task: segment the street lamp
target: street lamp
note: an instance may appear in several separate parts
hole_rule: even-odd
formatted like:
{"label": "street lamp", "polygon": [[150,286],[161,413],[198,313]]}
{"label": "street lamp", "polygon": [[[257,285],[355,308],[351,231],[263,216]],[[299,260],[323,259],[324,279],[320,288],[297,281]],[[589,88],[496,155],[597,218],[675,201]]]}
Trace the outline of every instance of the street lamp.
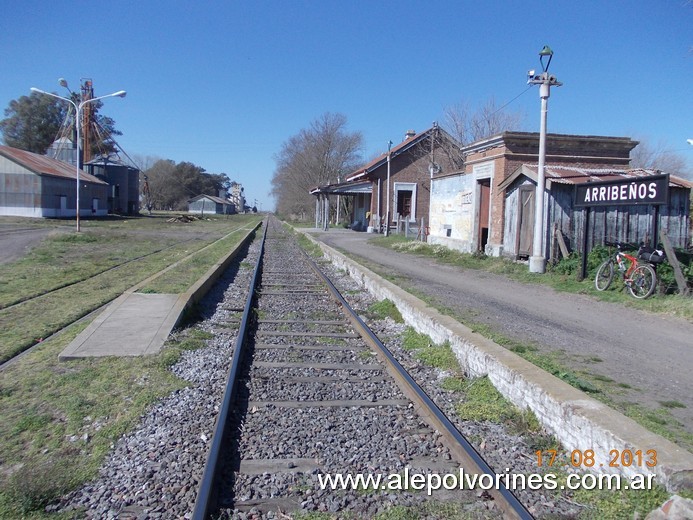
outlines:
{"label": "street lamp", "polygon": [[528,71],[528,84],[540,85],[541,113],[539,151],[536,194],[535,199],[535,216],[532,255],[529,259],[529,272],[544,273],[546,268],[546,259],[543,247],[544,231],[544,210],[545,174],[544,169],[545,165],[546,149],[547,107],[550,94],[550,86],[559,86],[563,84],[557,81],[556,77],[547,72],[554,52],[546,44],[539,54],[543,73],[535,75],[535,70]]}
{"label": "street lamp", "polygon": [[[66,101],[71,104],[75,109],[76,146],[76,226],[76,231],[80,233],[80,162],[79,158],[80,154],[80,120],[82,108],[88,104],[104,98],[113,97],[120,97],[122,98],[126,96],[126,91],[122,90],[114,93],[85,100],[78,103],[69,98],[60,96],[56,94],[44,91],[37,88],[31,87],[31,91],[40,93]],[[59,84],[68,89],[66,79],[59,78]]]}
{"label": "street lamp", "polygon": [[[391,148],[393,143],[390,139],[388,142],[387,163],[387,186],[386,215],[386,219],[385,236],[389,238],[390,212],[390,174],[391,152]],[[380,199],[380,191],[378,195]]]}

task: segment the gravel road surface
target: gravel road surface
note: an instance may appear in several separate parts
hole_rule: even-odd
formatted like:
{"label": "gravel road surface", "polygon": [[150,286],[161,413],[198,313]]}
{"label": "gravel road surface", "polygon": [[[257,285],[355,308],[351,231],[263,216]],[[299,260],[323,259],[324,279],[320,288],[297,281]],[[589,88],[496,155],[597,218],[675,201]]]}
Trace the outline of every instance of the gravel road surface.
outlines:
{"label": "gravel road surface", "polygon": [[23,227],[15,225],[0,225],[0,264],[9,263],[21,259],[32,248],[39,244],[49,234],[59,232],[52,228],[33,227]]}
{"label": "gravel road surface", "polygon": [[[373,271],[402,277],[398,284],[424,294],[434,302],[474,321],[485,323],[505,336],[532,344],[542,352],[559,351],[561,362],[573,368],[613,379],[619,395],[615,398],[627,403],[638,403],[649,408],[659,408],[662,402],[675,400],[687,406],[670,410],[689,432],[693,432],[693,324],[685,320],[638,311],[618,304],[602,302],[587,295],[561,293],[543,285],[523,284],[495,274],[440,264],[429,258],[398,252],[371,244],[367,241],[374,235],[335,229],[313,235],[328,245],[356,257]],[[617,387],[615,383],[626,383],[631,389]]]}

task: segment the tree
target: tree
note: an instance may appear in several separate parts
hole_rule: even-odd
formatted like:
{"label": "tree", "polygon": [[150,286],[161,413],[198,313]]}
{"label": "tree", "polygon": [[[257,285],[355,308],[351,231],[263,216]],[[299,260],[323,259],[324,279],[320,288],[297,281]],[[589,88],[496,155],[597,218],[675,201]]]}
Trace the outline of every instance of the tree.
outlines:
{"label": "tree", "polygon": [[219,196],[220,191],[227,191],[230,186],[230,180],[226,174],[210,174],[200,167],[188,162],[183,162],[176,164],[170,160],[158,160],[148,169],[143,172],[147,179],[148,186],[152,208],[160,210],[182,210],[187,209],[187,203],[191,198],[203,194]]}
{"label": "tree", "polygon": [[654,169],[683,177],[691,177],[691,171],[684,156],[670,149],[662,142],[654,145],[646,138],[638,138],[639,144],[631,151],[630,160],[630,164],[632,168]]}
{"label": "tree", "polygon": [[6,118],[0,122],[0,131],[2,131],[4,143],[9,146],[40,154],[44,154],[48,148],[58,136],[61,127],[67,115],[69,104],[65,102],[43,94],[33,92],[28,96],[23,96],[16,100],[12,100],[4,112]]}
{"label": "tree", "polygon": [[140,171],[144,171],[149,169],[158,161],[162,158],[155,156],[145,155],[139,154],[133,154],[131,157],[132,164],[137,167]]}
{"label": "tree", "polygon": [[[28,96],[23,96],[16,100],[12,100],[4,112],[6,118],[0,122],[0,127],[6,145],[44,155],[58,137],[69,137],[74,143],[74,107],[67,102],[38,92],[33,92]],[[106,154],[116,151],[116,144],[112,136],[123,134],[115,128],[115,122],[112,118],[98,114],[103,102],[99,100],[91,104],[89,131],[92,138],[90,142],[91,155]],[[71,100],[79,105],[81,100],[78,93],[71,93]]]}
{"label": "tree", "polygon": [[147,178],[152,209],[165,210],[173,209],[174,206],[180,198],[180,188],[171,181],[175,167],[174,161],[161,159],[157,161],[149,168],[143,171],[143,177]]}
{"label": "tree", "polygon": [[345,175],[352,172],[361,162],[360,151],[362,147],[363,138],[360,132],[346,132],[347,118],[340,114],[325,113],[311,123],[309,128],[300,130],[298,134],[289,138],[275,157],[276,167],[272,181],[272,193],[276,199],[276,208],[279,214],[304,216],[314,213],[314,198],[308,193],[311,189],[321,185],[336,183]]}
{"label": "tree", "polygon": [[487,138],[509,130],[520,130],[525,119],[525,115],[520,112],[511,112],[502,107],[498,107],[493,97],[476,108],[472,108],[468,102],[464,101],[448,107],[444,110],[445,118],[445,125],[449,133],[464,146],[479,140]]}

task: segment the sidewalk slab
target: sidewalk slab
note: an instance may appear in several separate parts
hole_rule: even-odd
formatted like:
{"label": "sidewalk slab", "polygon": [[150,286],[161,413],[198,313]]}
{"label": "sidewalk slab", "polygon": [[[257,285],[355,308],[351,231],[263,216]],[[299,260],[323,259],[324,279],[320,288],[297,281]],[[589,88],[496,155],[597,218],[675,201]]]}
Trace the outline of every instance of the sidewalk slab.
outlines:
{"label": "sidewalk slab", "polygon": [[60,361],[88,357],[113,356],[136,356],[156,353],[161,348],[172,327],[171,319],[177,320],[179,312],[177,304],[180,294],[157,294],[125,293],[112,302],[84,331],[77,336],[59,356]]}
{"label": "sidewalk slab", "polygon": [[120,356],[137,356],[155,354],[161,350],[169,334],[180,322],[184,315],[186,308],[200,301],[227,268],[235,257],[252,238],[256,229],[261,226],[261,222],[249,228],[245,228],[246,234],[235,247],[216,263],[183,294],[157,294],[136,292],[172,268],[205,249],[199,250],[139,283],[111,302],[101,314],[58,355],[60,361],[89,357]]}

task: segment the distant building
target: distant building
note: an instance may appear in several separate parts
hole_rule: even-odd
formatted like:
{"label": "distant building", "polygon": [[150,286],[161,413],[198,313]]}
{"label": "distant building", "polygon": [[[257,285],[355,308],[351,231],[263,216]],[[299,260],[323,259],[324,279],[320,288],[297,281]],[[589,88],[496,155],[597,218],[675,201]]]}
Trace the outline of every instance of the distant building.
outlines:
{"label": "distant building", "polygon": [[[74,217],[77,213],[76,205],[77,193],[77,174],[75,166],[65,162],[45,156],[6,146],[0,146],[0,214],[29,217]],[[79,212],[80,216],[107,216],[108,184],[86,172],[80,171],[80,204]]]}
{"label": "distant building", "polygon": [[109,184],[108,207],[108,213],[134,215],[140,212],[140,194],[139,169],[126,164],[117,157],[109,156],[100,156],[88,162],[85,167],[89,173]]}
{"label": "distant building", "polygon": [[[436,124],[431,128],[419,133],[412,130],[406,132],[403,141],[394,145],[390,151],[382,154],[364,166],[346,176],[346,182],[357,183],[367,181],[371,183],[371,196],[361,195],[356,197],[356,202],[354,219],[360,221],[364,227],[375,224],[375,228],[394,225],[399,218],[407,220],[413,224],[419,222],[422,217],[427,220],[429,214],[430,186],[433,173],[448,172],[455,169],[457,161],[461,162],[458,142]],[[361,197],[365,203],[362,207],[359,202]],[[366,212],[370,212],[370,218],[366,218]]]}
{"label": "distant building", "polygon": [[391,149],[346,176],[345,182],[317,187],[310,191],[316,198],[316,226],[326,226],[329,215],[330,196],[347,196],[353,198],[353,210],[349,218],[352,229],[359,230],[373,229],[377,231],[405,220],[415,225],[428,219],[431,181],[432,175],[457,170],[462,162],[459,143],[435,123],[432,128],[422,132],[407,131],[402,142],[394,145]]}
{"label": "distant building", "polygon": [[237,212],[241,213],[245,212],[246,203],[245,202],[244,189],[241,184],[232,181],[230,191],[230,199],[235,206]]}
{"label": "distant building", "polygon": [[48,149],[46,153],[47,156],[56,159],[72,164],[74,166],[76,163],[76,149],[74,148],[74,144],[72,140],[66,137],[61,137],[54,141]]}
{"label": "distant building", "polygon": [[188,201],[188,213],[209,214],[232,214],[236,212],[236,208],[234,203],[231,200],[220,197],[203,194],[196,197]]}

